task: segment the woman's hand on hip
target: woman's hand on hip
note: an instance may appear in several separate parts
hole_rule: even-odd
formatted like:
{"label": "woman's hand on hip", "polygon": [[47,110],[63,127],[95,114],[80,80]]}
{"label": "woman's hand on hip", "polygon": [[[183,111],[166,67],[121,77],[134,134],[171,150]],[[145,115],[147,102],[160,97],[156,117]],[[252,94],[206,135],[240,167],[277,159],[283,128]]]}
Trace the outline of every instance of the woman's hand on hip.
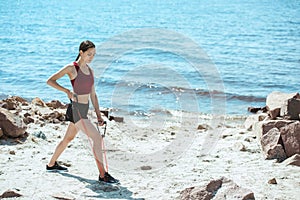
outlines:
{"label": "woman's hand on hip", "polygon": [[67,93],[66,91],[68,98],[73,100],[74,96],[74,93],[72,91],[68,90],[67,89]]}

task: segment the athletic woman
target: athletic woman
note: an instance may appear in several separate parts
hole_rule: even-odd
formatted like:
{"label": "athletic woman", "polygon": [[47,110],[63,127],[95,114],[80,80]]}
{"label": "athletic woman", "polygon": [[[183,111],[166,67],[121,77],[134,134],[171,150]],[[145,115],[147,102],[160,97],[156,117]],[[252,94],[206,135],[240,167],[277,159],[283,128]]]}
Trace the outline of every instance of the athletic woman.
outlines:
{"label": "athletic woman", "polygon": [[[94,83],[94,78],[93,71],[88,64],[91,63],[96,53],[95,45],[90,41],[88,40],[81,43],[79,49],[79,54],[74,62],[65,66],[54,74],[47,80],[47,84],[65,93],[72,102],[72,107],[66,115],[71,116],[68,120],[71,121],[68,127],[65,135],[61,142],[57,146],[53,155],[46,167],[47,170],[62,171],[67,171],[67,168],[60,166],[57,162],[58,157],[59,157],[68,145],[74,138],[79,131],[84,132],[91,140],[93,152],[99,172],[99,181],[102,181],[110,183],[115,183],[119,181],[112,177],[105,169],[103,164],[102,139],[103,139],[92,122],[88,119],[87,115],[89,108],[89,99],[90,99],[97,115],[98,123],[101,127],[105,122],[101,116],[98,100],[95,90]],[[65,75],[68,75],[74,91],[71,91],[57,83],[57,80]]]}

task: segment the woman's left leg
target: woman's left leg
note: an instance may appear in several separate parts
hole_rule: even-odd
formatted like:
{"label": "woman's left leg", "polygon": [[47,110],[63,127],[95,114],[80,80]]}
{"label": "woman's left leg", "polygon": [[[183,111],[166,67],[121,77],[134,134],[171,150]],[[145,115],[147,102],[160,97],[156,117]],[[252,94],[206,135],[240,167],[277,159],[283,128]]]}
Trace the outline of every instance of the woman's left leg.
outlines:
{"label": "woman's left leg", "polygon": [[[57,146],[47,166],[47,169],[56,168],[61,169],[63,170],[67,168],[59,167],[56,162],[58,158],[66,148],[70,141],[72,141],[76,135],[78,131],[74,123],[71,122],[68,126],[66,133],[64,137],[60,143]],[[57,167],[52,167],[56,165]]]}

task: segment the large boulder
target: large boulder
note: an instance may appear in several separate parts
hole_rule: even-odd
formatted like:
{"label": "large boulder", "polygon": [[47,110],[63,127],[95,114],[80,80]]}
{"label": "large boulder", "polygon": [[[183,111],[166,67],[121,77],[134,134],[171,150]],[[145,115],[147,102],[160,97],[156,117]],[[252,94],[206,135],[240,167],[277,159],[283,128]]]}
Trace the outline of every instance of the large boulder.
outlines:
{"label": "large boulder", "polygon": [[285,158],[286,160],[286,155],[282,145],[281,137],[280,132],[278,128],[274,127],[265,134],[261,139],[261,144],[262,150],[266,159],[276,159],[280,161],[283,161]]}
{"label": "large boulder", "polygon": [[300,110],[300,99],[298,99],[295,97],[293,98],[291,98],[285,101],[281,107],[280,112],[280,116],[281,116],[288,119],[295,120],[299,120]]}
{"label": "large boulder", "polygon": [[0,108],[0,127],[3,131],[3,134],[10,137],[18,137],[24,135],[26,131],[27,127],[23,122],[22,118],[21,117],[14,114],[3,108]]}
{"label": "large boulder", "polygon": [[224,177],[219,179],[210,181],[208,184],[201,187],[193,187],[187,188],[180,192],[180,196],[176,199],[183,200],[206,200],[217,199],[246,200],[251,200],[255,199],[254,195],[252,191],[248,189],[242,188],[232,181]]}
{"label": "large boulder", "polygon": [[300,154],[300,122],[298,121],[287,125],[286,126],[281,128],[280,131],[284,147],[287,157],[289,157],[295,154]]}
{"label": "large boulder", "polygon": [[285,126],[289,124],[294,122],[295,121],[287,120],[265,120],[267,121],[262,121],[258,122],[253,125],[253,130],[254,130],[259,141],[260,141],[263,136],[264,135],[270,130],[275,127],[275,128],[280,129],[280,128]]}
{"label": "large boulder", "polygon": [[287,93],[277,92],[273,92],[269,94],[266,99],[266,106],[268,110],[268,114],[269,114],[271,119],[276,119],[277,117],[282,116],[281,113],[281,109],[283,105],[284,105],[287,100],[298,96],[300,94],[296,93]]}
{"label": "large boulder", "polygon": [[273,110],[277,108],[281,108],[285,101],[291,98],[292,98],[298,94],[296,93],[284,93],[276,91],[274,91],[267,96],[266,101],[266,106],[267,106],[269,110]]}
{"label": "large boulder", "polygon": [[266,102],[266,106],[268,109],[268,117],[263,118],[263,122],[259,115],[253,116],[248,117],[244,124],[245,128],[250,130],[252,125],[252,129],[256,134],[257,138],[261,146],[266,159],[277,159],[281,161],[286,158],[296,154],[300,154],[300,122],[298,121],[300,117],[300,93],[290,93],[290,94],[279,92],[273,92],[267,96]]}

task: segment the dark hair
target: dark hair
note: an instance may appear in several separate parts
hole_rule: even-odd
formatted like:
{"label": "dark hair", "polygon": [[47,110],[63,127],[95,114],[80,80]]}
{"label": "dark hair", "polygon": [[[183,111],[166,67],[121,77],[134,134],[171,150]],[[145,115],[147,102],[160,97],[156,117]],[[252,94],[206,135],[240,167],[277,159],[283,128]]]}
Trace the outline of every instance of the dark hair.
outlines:
{"label": "dark hair", "polygon": [[[92,42],[88,40],[81,42],[80,46],[79,47],[79,51],[82,50],[84,52],[91,48],[95,48],[95,44]],[[75,61],[77,61],[79,59],[80,55],[80,53],[78,53],[78,55]]]}

